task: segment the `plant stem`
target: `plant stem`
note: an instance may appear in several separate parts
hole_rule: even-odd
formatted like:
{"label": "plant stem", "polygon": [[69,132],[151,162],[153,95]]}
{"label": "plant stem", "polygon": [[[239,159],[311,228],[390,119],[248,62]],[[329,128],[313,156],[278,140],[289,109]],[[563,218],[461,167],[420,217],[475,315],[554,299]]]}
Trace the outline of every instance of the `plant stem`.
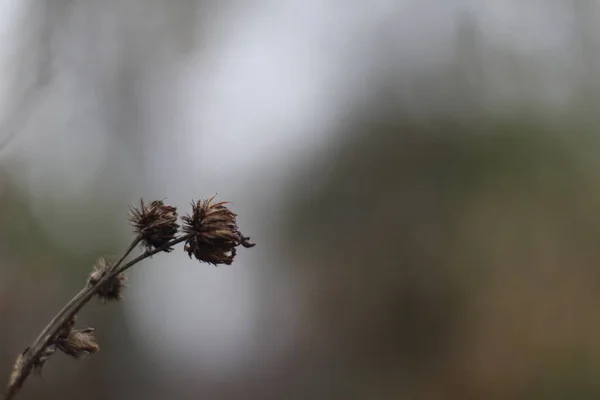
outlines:
{"label": "plant stem", "polygon": [[110,268],[109,272],[102,277],[94,284],[86,283],[86,286],[67,303],[46,326],[35,340],[21,356],[22,358],[21,362],[16,364],[5,395],[5,400],[10,400],[14,398],[31,372],[35,363],[38,361],[42,353],[57,335],[66,323],[71,320],[90,299],[96,294],[98,290],[105,282],[121,273],[141,261],[189,238],[191,235],[185,235],[169,241],[159,248],[147,251],[136,258],[124,264],[123,263],[126,258],[135,248],[139,244],[141,240],[140,236],[133,240],[131,244],[116,264]]}
{"label": "plant stem", "polygon": [[186,240],[193,236],[193,234],[187,234],[174,239],[161,247],[153,249],[154,250],[147,251],[141,255],[119,267],[118,265],[114,268],[111,277],[113,277],[123,272],[139,262],[158,253],[162,251],[166,248],[173,246]]}
{"label": "plant stem", "polygon": [[[87,285],[73,298],[65,305],[43,330],[38,337],[30,347],[29,353],[35,354],[37,345],[43,344],[42,348],[41,350],[47,346],[49,341],[53,338],[53,335],[49,335],[58,323],[59,327],[54,333],[58,332],[65,322],[63,320],[66,315],[68,321],[80,308],[84,304],[93,296],[100,285],[111,277],[104,277],[94,286]],[[130,254],[141,241],[141,237],[138,236],[130,245],[118,262],[112,267],[114,269],[119,267],[127,256]],[[83,300],[88,296],[88,292],[92,293],[87,300]],[[76,309],[74,313],[69,315],[72,309]]]}

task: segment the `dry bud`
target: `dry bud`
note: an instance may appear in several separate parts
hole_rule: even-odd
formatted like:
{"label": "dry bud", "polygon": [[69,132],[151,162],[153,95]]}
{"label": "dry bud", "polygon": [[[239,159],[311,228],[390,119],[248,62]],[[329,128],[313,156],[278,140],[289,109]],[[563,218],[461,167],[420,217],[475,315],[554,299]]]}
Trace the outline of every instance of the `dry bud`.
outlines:
{"label": "dry bud", "polygon": [[[122,272],[104,282],[98,289],[96,293],[99,298],[104,302],[113,300],[117,301],[122,299],[122,292],[126,285],[126,277]],[[111,266],[104,258],[100,258],[95,265],[94,270],[90,275],[88,279],[88,285],[96,285],[106,274],[110,272]]]}
{"label": "dry bud", "polygon": [[[177,223],[178,215],[175,207],[165,205],[162,200],[152,201],[148,206],[141,200],[139,209],[131,205],[129,219],[133,226],[136,233],[141,235],[143,244],[150,250],[154,248],[159,248],[174,238],[178,231],[179,227]],[[172,248],[167,248],[163,251],[168,252],[173,250]]]}
{"label": "dry bud", "polygon": [[80,330],[71,330],[66,338],[58,338],[55,343],[57,348],[64,352],[66,354],[78,359],[82,359],[99,351],[99,346],[96,341],[93,328],[87,328]]}
{"label": "dry bud", "polygon": [[199,200],[192,204],[192,215],[182,217],[184,224],[183,229],[186,234],[194,235],[186,240],[185,249],[190,257],[194,256],[198,260],[215,265],[222,264],[231,264],[236,254],[236,247],[240,245],[247,247],[254,247],[253,243],[249,242],[250,237],[244,237],[238,229],[235,214],[225,206],[228,202],[211,203],[216,195],[206,200]]}

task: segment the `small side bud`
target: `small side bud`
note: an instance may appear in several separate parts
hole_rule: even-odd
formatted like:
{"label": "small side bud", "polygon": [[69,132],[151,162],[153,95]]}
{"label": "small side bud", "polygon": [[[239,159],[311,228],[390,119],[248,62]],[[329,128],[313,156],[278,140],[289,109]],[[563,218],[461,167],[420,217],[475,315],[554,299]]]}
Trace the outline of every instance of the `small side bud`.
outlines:
{"label": "small side bud", "polygon": [[[121,273],[103,282],[95,294],[104,302],[111,301],[117,301],[122,299],[122,293],[126,285],[127,277]],[[94,270],[90,275],[88,279],[88,285],[97,285],[100,280],[110,271],[111,266],[104,258],[100,258],[96,263],[94,267]]]}
{"label": "small side bud", "polygon": [[100,349],[95,337],[93,328],[87,328],[80,330],[72,330],[66,338],[60,338],[55,341],[56,347],[66,354],[71,356],[77,359],[81,359],[96,353]]}

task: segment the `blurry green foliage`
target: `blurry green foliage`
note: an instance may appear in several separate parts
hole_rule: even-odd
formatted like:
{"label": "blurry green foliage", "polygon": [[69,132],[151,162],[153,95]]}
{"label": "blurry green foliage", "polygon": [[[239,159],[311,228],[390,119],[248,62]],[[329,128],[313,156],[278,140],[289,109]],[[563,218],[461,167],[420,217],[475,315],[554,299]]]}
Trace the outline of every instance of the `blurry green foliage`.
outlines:
{"label": "blurry green foliage", "polygon": [[[297,268],[311,289],[308,314],[334,363],[338,376],[354,376],[351,392],[379,393],[381,389],[367,389],[376,383],[388,388],[384,398],[526,398],[518,396],[526,386],[544,389],[546,373],[556,396],[568,389],[585,399],[592,392],[585,378],[599,373],[600,353],[589,357],[590,363],[568,363],[557,375],[534,368],[534,360],[546,359],[556,346],[582,344],[578,335],[564,327],[550,334],[566,313],[560,298],[586,292],[568,303],[573,309],[573,332],[589,324],[600,334],[600,323],[586,321],[586,299],[594,295],[587,286],[595,276],[600,220],[595,215],[600,200],[599,171],[586,155],[600,149],[600,141],[588,133],[589,126],[566,126],[535,115],[480,115],[472,119],[445,115],[416,118],[388,99],[377,99],[372,106],[356,111],[340,129],[333,149],[305,169],[289,191],[290,219],[285,222],[289,233],[290,251],[298,257]],[[529,359],[521,368],[512,368],[512,354]],[[539,337],[539,346],[528,345]],[[496,359],[496,352],[504,352],[502,359]],[[539,315],[549,316],[538,324]]]}

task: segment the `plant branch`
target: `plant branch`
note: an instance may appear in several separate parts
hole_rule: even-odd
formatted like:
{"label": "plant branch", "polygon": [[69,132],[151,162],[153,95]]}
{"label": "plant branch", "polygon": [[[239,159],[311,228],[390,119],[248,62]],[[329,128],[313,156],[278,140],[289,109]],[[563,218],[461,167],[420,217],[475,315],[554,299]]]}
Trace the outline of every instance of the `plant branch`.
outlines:
{"label": "plant branch", "polygon": [[164,245],[160,247],[146,252],[134,259],[117,268],[115,267],[112,272],[111,277],[113,277],[123,272],[139,262],[156,254],[170,247],[182,242],[190,238],[193,234],[186,234],[170,241]]}
{"label": "plant branch", "polygon": [[10,400],[14,398],[31,372],[35,364],[39,359],[43,352],[59,334],[61,330],[98,291],[105,282],[141,261],[189,238],[191,235],[185,235],[174,239],[157,248],[145,252],[136,258],[122,265],[126,258],[143,239],[139,235],[131,244],[116,264],[110,268],[109,272],[92,285],[90,282],[65,305],[42,331],[32,344],[21,354],[22,358],[20,362],[18,361],[6,391],[5,400]]}
{"label": "plant branch", "polygon": [[[249,237],[242,235],[237,226],[235,213],[225,206],[228,202],[213,202],[215,196],[192,203],[192,213],[181,217],[183,235],[176,237],[179,229],[177,209],[158,199],[147,204],[141,199],[139,208],[130,205],[129,220],[138,236],[134,239],[121,258],[114,264],[107,263],[103,258],[98,260],[83,289],[62,308],[46,326],[32,344],[19,355],[16,361],[7,387],[5,399],[12,400],[18,393],[32,371],[41,369],[46,361],[57,349],[75,358],[80,358],[97,352],[99,348],[94,336],[92,328],[74,329],[76,315],[92,297],[97,296],[104,301],[120,299],[125,280],[123,272],[140,262],[160,252],[170,252],[176,244],[187,241],[184,249],[191,258],[195,258],[199,261],[215,265],[232,263],[236,254],[236,247],[241,246],[248,248],[254,246]],[[141,242],[148,249],[142,254],[128,262],[124,261]]]}

